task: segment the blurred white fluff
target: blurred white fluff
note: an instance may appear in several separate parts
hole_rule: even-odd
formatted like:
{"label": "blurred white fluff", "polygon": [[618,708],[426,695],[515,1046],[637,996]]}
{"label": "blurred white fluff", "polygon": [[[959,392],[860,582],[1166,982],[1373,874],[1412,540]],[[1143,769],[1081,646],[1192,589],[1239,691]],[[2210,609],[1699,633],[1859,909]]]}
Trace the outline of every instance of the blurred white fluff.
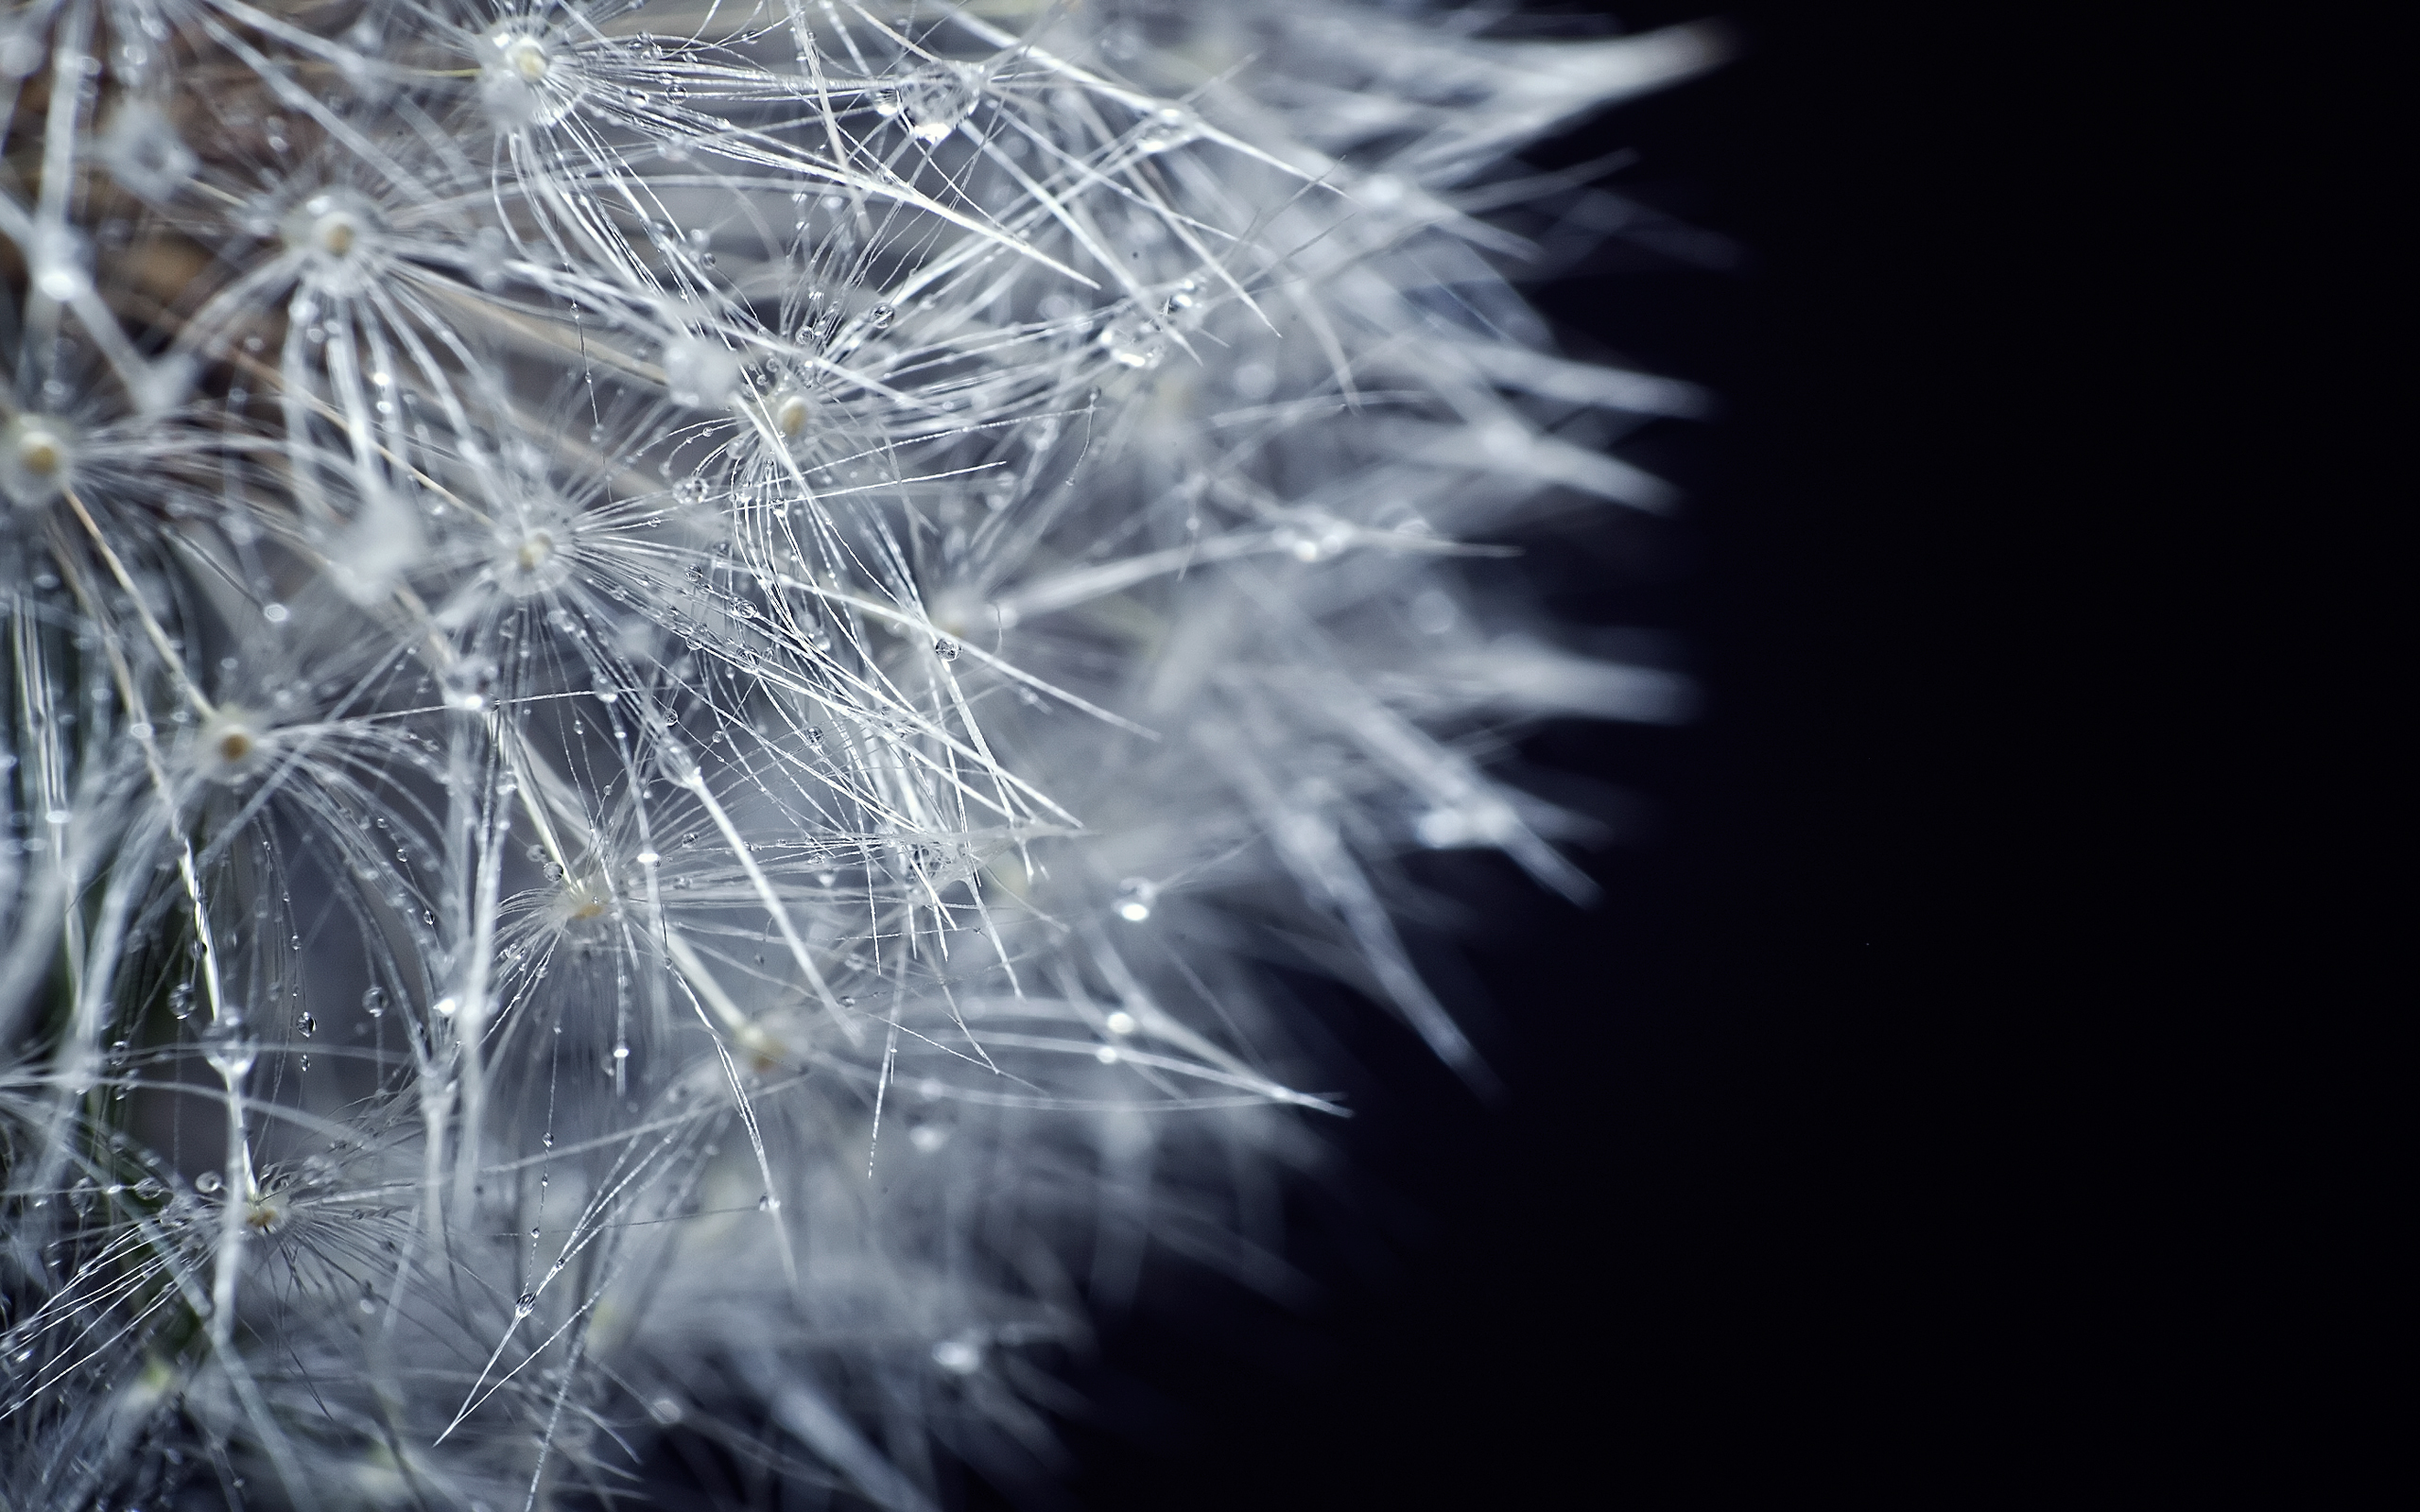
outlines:
{"label": "blurred white fluff", "polygon": [[1329,1109],[1253,969],[1270,955],[1335,972],[1392,1007],[1474,1081],[1487,1074],[1414,970],[1390,909],[1399,850],[1488,845],[1573,897],[1588,884],[1544,838],[1577,827],[1481,769],[1490,735],[1536,716],[1681,717],[1685,682],[1554,648],[1521,611],[1471,594],[1456,562],[1554,488],[1655,509],[1666,486],[1559,430],[1579,406],[1692,415],[1695,389],[1562,360],[1489,259],[1512,244],[1455,203],[1521,145],[1577,113],[1706,67],[1720,39],[1698,27],[1573,44],[1490,40],[1485,16],[1338,0],[498,5],[480,0],[34,0],[0,22],[7,302],[0,310],[0,591],[7,602],[0,834],[0,1504],[567,1507],[645,1497],[654,1441],[688,1432],[762,1474],[893,1509],[937,1503],[957,1463],[1008,1483],[1051,1469],[1049,1359],[1133,1285],[1149,1245],[1284,1287],[1262,1170],[1306,1159],[1303,1110]]}

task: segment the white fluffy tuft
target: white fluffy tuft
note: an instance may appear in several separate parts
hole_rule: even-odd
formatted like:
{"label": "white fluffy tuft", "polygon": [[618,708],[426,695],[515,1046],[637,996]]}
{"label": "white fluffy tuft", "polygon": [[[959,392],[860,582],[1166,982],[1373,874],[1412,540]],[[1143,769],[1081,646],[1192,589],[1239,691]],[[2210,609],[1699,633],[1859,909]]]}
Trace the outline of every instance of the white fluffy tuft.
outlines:
{"label": "white fluffy tuft", "polygon": [[654,1442],[700,1424],[766,1470],[897,1509],[931,1503],[941,1454],[1009,1482],[1050,1468],[1045,1368],[1160,1243],[1264,1285],[1286,1273],[1234,1172],[1300,1146],[1324,1099],[1255,963],[1325,970],[1392,1008],[1476,1082],[1488,1074],[1410,961],[1392,858],[1415,847],[1494,847],[1575,898],[1587,882],[1547,841],[1576,826],[1485,770],[1503,730],[1547,715],[1679,718],[1685,684],[1562,649],[1523,607],[1473,593],[1461,562],[1549,490],[1660,509],[1666,487],[1603,454],[1604,413],[1692,414],[1696,390],[1561,360],[1493,261],[1514,245],[1484,218],[1505,154],[1579,112],[1705,67],[1720,40],[1703,28],[1568,44],[1493,40],[1467,16],[1323,0],[765,4],[38,0],[4,24],[9,387],[0,396],[0,1503],[325,1506],[572,1506],[642,1486]]}

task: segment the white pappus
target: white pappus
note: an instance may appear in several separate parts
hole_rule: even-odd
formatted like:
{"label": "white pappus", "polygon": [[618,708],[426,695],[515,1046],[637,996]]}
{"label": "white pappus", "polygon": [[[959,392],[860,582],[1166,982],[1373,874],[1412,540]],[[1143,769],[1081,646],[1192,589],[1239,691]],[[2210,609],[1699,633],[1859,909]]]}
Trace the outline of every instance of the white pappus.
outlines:
{"label": "white pappus", "polygon": [[1534,607],[1473,593],[1462,561],[1551,498],[1663,510],[1670,490],[1603,450],[1627,417],[1695,413],[1688,386],[1565,360],[1505,279],[1508,154],[1581,112],[1703,70],[1722,49],[1706,27],[1558,43],[1498,36],[1494,12],[1333,0],[33,0],[0,19],[0,1504],[561,1508],[645,1503],[651,1444],[691,1432],[780,1486],[896,1510],[942,1504],[955,1465],[1010,1485],[1053,1474],[1049,1364],[1134,1284],[1148,1245],[1271,1285],[1286,1270],[1257,1184],[1308,1158],[1327,1099],[1258,963],[1326,971],[1399,1015],[1475,1084],[1490,1077],[1405,949],[1393,857],[1417,847],[1494,847],[1568,897],[1589,885],[1554,845],[1570,817],[1489,775],[1506,730],[1543,717],[1680,718],[1683,680],[1564,650]]}

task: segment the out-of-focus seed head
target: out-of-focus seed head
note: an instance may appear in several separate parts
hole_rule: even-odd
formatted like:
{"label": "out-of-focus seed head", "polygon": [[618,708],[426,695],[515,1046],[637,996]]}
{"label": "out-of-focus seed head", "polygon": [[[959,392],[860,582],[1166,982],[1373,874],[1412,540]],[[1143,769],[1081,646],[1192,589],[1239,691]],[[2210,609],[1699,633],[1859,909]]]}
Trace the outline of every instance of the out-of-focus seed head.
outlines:
{"label": "out-of-focus seed head", "polygon": [[722,343],[707,335],[683,335],[666,344],[662,356],[667,394],[674,404],[697,409],[717,409],[729,405],[740,377],[739,359]]}
{"label": "out-of-focus seed head", "polygon": [[573,564],[568,522],[542,517],[505,525],[495,536],[497,579],[507,593],[515,597],[529,597],[560,588],[569,579]]}
{"label": "out-of-focus seed head", "polygon": [[273,760],[272,722],[251,710],[228,704],[217,709],[199,724],[192,750],[196,769],[207,782],[227,786],[239,785],[262,774]]}
{"label": "out-of-focus seed head", "polygon": [[75,429],[59,418],[42,415],[19,415],[0,430],[0,491],[20,509],[37,508],[57,499],[71,478],[77,448]]}
{"label": "out-of-focus seed head", "polygon": [[331,294],[350,294],[362,288],[378,272],[382,217],[365,197],[347,189],[311,195],[287,214],[281,225],[282,237],[306,284]]}
{"label": "out-of-focus seed head", "polygon": [[147,99],[128,99],[118,105],[99,141],[99,160],[120,185],[145,200],[165,204],[189,183],[199,168],[199,159],[183,140],[164,112]]}

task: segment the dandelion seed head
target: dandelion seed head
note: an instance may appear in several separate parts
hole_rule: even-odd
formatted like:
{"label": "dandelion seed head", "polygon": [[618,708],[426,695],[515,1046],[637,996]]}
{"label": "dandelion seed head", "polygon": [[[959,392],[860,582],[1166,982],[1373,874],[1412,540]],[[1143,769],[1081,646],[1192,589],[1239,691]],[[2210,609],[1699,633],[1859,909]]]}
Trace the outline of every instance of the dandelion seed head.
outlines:
{"label": "dandelion seed head", "polygon": [[1058,1273],[1116,1306],[1163,1240],[1249,1272],[1239,1165],[1298,1160],[1331,1104],[1266,960],[1357,985],[1476,1082],[1483,1069],[1406,944],[1407,853],[1488,847],[1575,900],[1587,819],[1521,790],[1496,753],[1538,717],[1681,718],[1684,679],[1571,649],[1516,586],[1463,570],[1509,526],[1589,501],[1660,508],[1662,487],[1603,449],[1637,417],[1690,412],[1686,387],[1568,361],[1508,280],[1529,211],[1471,209],[1520,176],[1506,155],[1562,119],[1697,65],[1696,34],[1548,44],[1406,5],[806,8],[797,26],[709,7],[310,10],[57,0],[0,34],[16,175],[0,191],[5,284],[0,636],[0,1041],[25,1074],[1,1083],[1,1502],[147,1506],[244,1486],[246,1505],[519,1505],[582,1483],[645,1501],[664,1437],[705,1421],[809,1497],[924,1505],[936,1467],[1039,1432],[1026,1394],[1087,1331]]}

